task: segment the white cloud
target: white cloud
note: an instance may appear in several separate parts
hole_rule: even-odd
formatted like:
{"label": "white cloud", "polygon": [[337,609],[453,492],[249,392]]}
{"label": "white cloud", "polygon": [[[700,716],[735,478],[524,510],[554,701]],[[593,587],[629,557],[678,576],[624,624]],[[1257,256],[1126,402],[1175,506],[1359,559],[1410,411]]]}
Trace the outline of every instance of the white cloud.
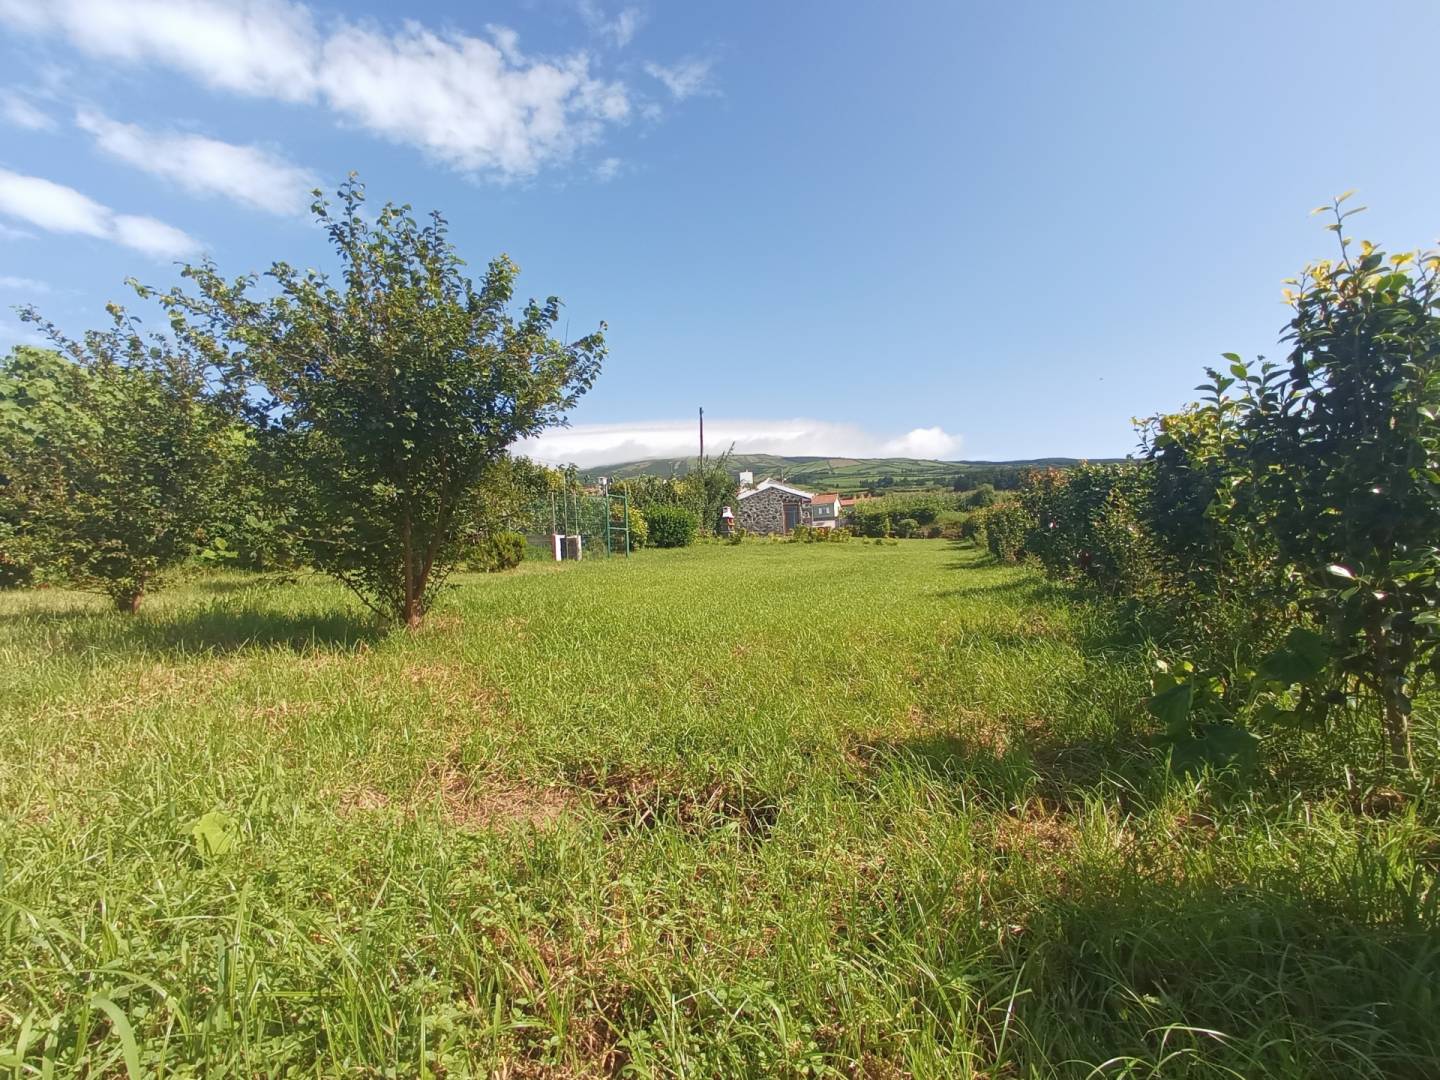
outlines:
{"label": "white cloud", "polygon": [[603,182],[607,182],[617,177],[623,169],[623,163],[621,159],[616,157],[607,157],[598,163],[594,169],[594,174],[597,179]]}
{"label": "white cloud", "polygon": [[[578,148],[595,143],[609,126],[626,121],[633,108],[625,85],[593,74],[586,51],[553,58],[532,58],[520,52],[514,32],[492,27],[487,38],[452,31],[441,34],[409,19],[396,32],[336,17],[322,26],[309,8],[296,0],[70,0],[0,0],[0,22],[37,34],[59,34],[88,54],[137,64],[149,62],[181,70],[210,86],[248,95],[323,104],[341,120],[398,143],[412,145],[459,169],[506,178],[531,176],[542,167],[570,159]],[[638,11],[626,21],[623,12],[611,35],[615,40],[638,27]],[[681,73],[679,86],[695,78]]]}
{"label": "white cloud", "polygon": [[177,68],[211,86],[242,93],[298,101],[307,99],[315,90],[315,56],[319,40],[310,11],[302,5],[280,0],[127,0],[123,4],[108,0],[0,0],[0,18],[20,29],[38,33],[59,33],[87,54],[135,63],[154,62]]}
{"label": "white cloud", "polygon": [[39,177],[27,176],[0,169],[0,212],[49,232],[80,234],[114,241],[152,256],[173,258],[193,253],[199,246],[183,231],[153,218],[119,214],[72,188]]}
{"label": "white cloud", "polygon": [[905,435],[887,442],[882,447],[883,456],[911,457],[944,460],[958,454],[961,444],[960,437],[946,432],[939,426],[913,429]]}
{"label": "white cloud", "polygon": [[16,228],[0,221],[0,240],[14,240],[35,239],[35,234],[23,229]]}
{"label": "white cloud", "polygon": [[47,231],[106,237],[111,233],[112,211],[72,188],[43,179],[0,170],[0,211]]}
{"label": "white cloud", "polygon": [[51,130],[56,123],[51,116],[34,105],[22,95],[12,91],[0,92],[0,113],[8,124],[28,130],[37,131]]}
{"label": "white cloud", "polygon": [[[876,456],[952,457],[960,451],[961,439],[936,427],[915,429],[902,437],[886,439],[854,425],[802,418],[780,420],[706,419],[706,443],[711,453],[720,453],[734,443],[736,453],[768,453],[786,456],[868,457]],[[698,432],[696,420],[585,424],[552,430],[517,444],[515,451],[552,464],[574,463],[587,467],[654,458],[693,456],[698,450]]]}
{"label": "white cloud", "polygon": [[114,239],[123,244],[148,255],[164,258],[178,258],[194,252],[197,246],[195,241],[183,231],[156,219],[146,216],[116,215],[113,220]]}
{"label": "white cloud", "polygon": [[8,275],[0,275],[0,289],[34,293],[47,293],[51,291],[47,283],[33,279]]}
{"label": "white cloud", "polygon": [[320,76],[327,101],[339,114],[392,141],[417,145],[443,161],[466,170],[515,177],[531,175],[544,165],[568,159],[578,147],[597,141],[605,124],[625,120],[631,108],[624,86],[591,77],[588,57],[581,53],[554,62],[532,61],[516,52],[513,35],[499,35],[496,42],[463,35],[443,38],[412,22],[396,36],[354,26],[341,27],[326,43]]}
{"label": "white cloud", "polygon": [[664,84],[677,101],[699,94],[711,92],[709,82],[712,61],[698,58],[687,58],[672,66],[667,66],[651,62],[645,64],[644,71]]}
{"label": "white cloud", "polygon": [[317,175],[259,147],[231,144],[197,134],[149,131],[136,125],[114,121],[94,111],[82,110],[77,117],[77,125],[95,137],[96,143],[106,153],[147,172],[173,181],[183,188],[197,194],[217,194],[271,213],[286,214],[302,212],[310,203],[309,192],[321,183]]}
{"label": "white cloud", "polygon": [[578,7],[581,16],[593,32],[611,42],[618,48],[622,48],[629,44],[645,21],[644,13],[637,7],[626,7],[612,18],[606,15],[600,5],[592,0],[580,0]]}

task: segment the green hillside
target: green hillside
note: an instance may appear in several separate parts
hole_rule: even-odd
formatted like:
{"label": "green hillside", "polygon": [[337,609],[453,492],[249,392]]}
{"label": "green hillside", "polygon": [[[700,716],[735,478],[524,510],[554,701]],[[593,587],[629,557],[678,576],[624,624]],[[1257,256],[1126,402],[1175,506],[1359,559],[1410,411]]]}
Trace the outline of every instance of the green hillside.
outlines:
{"label": "green hillside", "polygon": [[[803,487],[840,491],[843,495],[881,487],[903,489],[953,485],[957,477],[965,476],[976,482],[1002,483],[1030,468],[1065,467],[1078,463],[1078,458],[1045,458],[1016,461],[947,461],[907,458],[790,457],[767,454],[736,454],[731,457],[731,469],[752,471],[757,480],[771,476]],[[694,464],[694,457],[647,459],[584,469],[581,476],[591,481],[600,476],[623,479],[644,475],[685,475]]]}

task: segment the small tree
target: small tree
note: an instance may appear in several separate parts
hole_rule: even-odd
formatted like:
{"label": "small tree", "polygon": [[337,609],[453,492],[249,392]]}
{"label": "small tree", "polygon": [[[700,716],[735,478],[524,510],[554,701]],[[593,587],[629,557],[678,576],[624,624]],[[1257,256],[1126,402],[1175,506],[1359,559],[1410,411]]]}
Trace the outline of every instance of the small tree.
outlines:
{"label": "small tree", "polygon": [[653,506],[647,513],[648,542],[659,548],[671,548],[688,546],[693,543],[696,537],[698,522],[694,512],[681,506],[662,505]]}
{"label": "small tree", "polygon": [[485,471],[516,440],[563,422],[563,415],[593,383],[605,351],[602,330],[567,345],[551,335],[560,313],[559,299],[528,303],[516,318],[510,310],[518,269],[505,255],[493,260],[479,284],[468,280],[438,212],[421,226],[407,208],[386,204],[370,223],[362,213],[364,187],[353,177],[340,188],[338,214],[318,196],[313,208],[343,266],[341,280],[276,262],[269,271],[274,296],[254,296],[254,275],[227,283],[208,262],[183,272],[198,288],[198,296],[174,290],[162,299],[173,311],[215,335],[216,358],[246,390],[247,409],[278,482],[285,485],[297,531],[315,565],[340,580],[371,608],[416,628],[463,549],[465,518]]}
{"label": "small tree", "polygon": [[[1389,256],[1365,242],[1355,256],[1342,234],[1340,261],[1314,264],[1293,284],[1288,365],[1268,365],[1255,375],[1237,362],[1233,374],[1246,389],[1244,432],[1254,487],[1254,507],[1269,525],[1283,557],[1302,582],[1302,603],[1311,610],[1329,648],[1328,677],[1357,685],[1379,700],[1391,767],[1411,769],[1410,715],[1417,682],[1424,672],[1440,673],[1440,348],[1440,254],[1411,252]],[[1337,234],[1352,211],[1342,211],[1343,196],[1332,204]]]}
{"label": "small tree", "polygon": [[682,504],[688,506],[696,515],[702,532],[708,534],[717,527],[724,507],[735,502],[739,490],[738,477],[730,471],[733,445],[717,458],[698,457],[695,467],[676,483],[677,494]]}
{"label": "small tree", "polygon": [[4,483],[12,537],[63,574],[70,584],[106,593],[121,611],[134,612],[164,573],[200,549],[221,493],[221,475],[240,432],[212,394],[205,364],[192,340],[141,334],[137,322],[112,305],[113,327],[72,342],[30,309],[21,315],[40,324],[64,355],[40,350],[16,350],[0,371],[0,421],[9,458]]}

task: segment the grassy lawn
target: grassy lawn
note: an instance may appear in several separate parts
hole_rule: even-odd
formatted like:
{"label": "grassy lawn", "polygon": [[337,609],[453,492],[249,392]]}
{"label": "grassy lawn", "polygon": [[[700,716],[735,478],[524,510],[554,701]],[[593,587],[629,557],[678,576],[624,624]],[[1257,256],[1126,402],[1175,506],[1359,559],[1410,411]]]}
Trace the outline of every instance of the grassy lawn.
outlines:
{"label": "grassy lawn", "polygon": [[[967,549],[922,543],[715,546],[461,580],[421,633],[380,635],[336,585],[220,575],[153,597],[133,619],[109,613],[101,600],[60,592],[0,595],[0,1071],[153,1075],[852,1076],[1428,1076],[1440,1068],[1439,837],[1428,809],[1238,791],[1168,779],[1137,748],[1146,690],[1144,653],[1025,570],[986,566]],[[213,810],[211,838],[226,851],[203,854],[191,826]]]}

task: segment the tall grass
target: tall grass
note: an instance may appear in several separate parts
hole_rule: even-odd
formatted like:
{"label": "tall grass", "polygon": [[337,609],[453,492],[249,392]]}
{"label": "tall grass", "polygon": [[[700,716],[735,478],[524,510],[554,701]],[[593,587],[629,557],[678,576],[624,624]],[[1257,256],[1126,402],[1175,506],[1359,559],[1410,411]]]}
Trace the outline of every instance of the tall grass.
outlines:
{"label": "tall grass", "polygon": [[[932,541],[898,544],[712,546],[462,580],[419,634],[380,635],[334,586],[219,575],[156,598],[132,619],[79,595],[48,592],[0,596],[0,1071],[135,1075],[1141,1076],[1428,1076],[1440,1069],[1440,831],[1427,798],[1359,799],[1168,778],[1144,747],[1144,658],[1093,614],[1029,574]],[[215,854],[191,830],[212,811],[230,849]]]}

